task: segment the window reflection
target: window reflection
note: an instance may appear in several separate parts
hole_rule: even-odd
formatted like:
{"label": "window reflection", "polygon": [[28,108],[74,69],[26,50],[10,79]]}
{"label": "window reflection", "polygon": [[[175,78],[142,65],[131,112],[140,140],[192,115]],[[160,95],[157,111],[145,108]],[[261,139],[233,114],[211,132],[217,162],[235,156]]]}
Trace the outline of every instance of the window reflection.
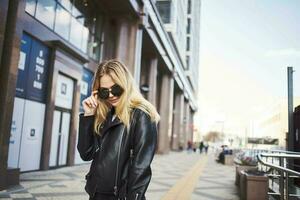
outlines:
{"label": "window reflection", "polygon": [[25,11],[31,15],[34,16],[36,7],[36,0],[26,0]]}
{"label": "window reflection", "polygon": [[35,17],[39,20],[44,24],[50,28],[53,29],[54,24],[55,10],[56,2],[53,0],[38,0],[37,9],[36,8],[36,13]]}
{"label": "window reflection", "polygon": [[157,0],[156,5],[158,9],[158,10],[163,22],[166,23],[170,23],[171,21],[171,1],[169,0],[165,1],[158,1]]}
{"label": "window reflection", "polygon": [[72,18],[71,23],[70,41],[70,42],[78,48],[80,49],[81,48],[81,44],[82,36],[83,27],[81,23],[79,23],[79,21],[74,18]]}
{"label": "window reflection", "polygon": [[187,55],[186,58],[186,69],[188,70],[189,69],[190,61],[190,56]]}
{"label": "window reflection", "polygon": [[90,58],[98,61],[100,58],[101,45],[101,41],[103,18],[97,9],[93,5],[89,4],[84,4],[84,1],[78,0],[26,0],[26,4],[25,11],[29,14],[33,16],[37,19],[42,23],[54,31],[59,35],[72,44],[77,48],[84,52],[88,54]]}
{"label": "window reflection", "polygon": [[83,29],[82,42],[81,48],[86,54],[87,50],[88,42],[89,32],[88,28],[84,27]]}
{"label": "window reflection", "polygon": [[55,28],[55,32],[56,32],[67,40],[69,39],[70,26],[71,16],[64,8],[59,5],[57,5],[56,13]]}
{"label": "window reflection", "polygon": [[94,26],[93,37],[91,37],[90,45],[89,47],[90,55],[93,59],[98,60],[100,60],[101,48],[102,28],[103,30],[103,17],[100,15],[97,16],[97,17],[93,19],[94,23],[93,22]]}
{"label": "window reflection", "polygon": [[74,0],[74,4],[72,10],[72,14],[74,17],[78,19],[79,18],[83,15],[82,14],[77,8],[75,5],[79,4],[78,1]]}
{"label": "window reflection", "polygon": [[99,34],[100,37],[101,32],[102,34],[103,22],[103,18],[100,14],[95,21],[95,32],[93,33],[98,34]]}
{"label": "window reflection", "polygon": [[58,0],[59,3],[67,10],[71,12],[72,5],[71,0]]}
{"label": "window reflection", "polygon": [[100,40],[96,39],[93,44],[92,47],[92,55],[91,53],[92,57],[96,60],[99,60],[100,58],[100,52],[101,44]]}
{"label": "window reflection", "polygon": [[191,33],[191,20],[192,19],[188,18],[187,27],[187,32],[188,34]]}
{"label": "window reflection", "polygon": [[186,50],[187,51],[191,50],[190,49],[190,37],[187,37]]}

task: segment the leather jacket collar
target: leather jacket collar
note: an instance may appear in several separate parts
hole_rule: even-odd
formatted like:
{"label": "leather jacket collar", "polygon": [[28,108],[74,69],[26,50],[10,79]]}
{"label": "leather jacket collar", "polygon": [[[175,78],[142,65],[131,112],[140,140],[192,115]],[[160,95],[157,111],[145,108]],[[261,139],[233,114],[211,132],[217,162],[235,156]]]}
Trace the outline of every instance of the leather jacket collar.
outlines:
{"label": "leather jacket collar", "polygon": [[118,117],[116,117],[112,122],[112,118],[115,112],[115,110],[113,106],[112,109],[109,111],[105,121],[103,123],[100,128],[101,137],[102,136],[104,136],[110,128],[111,128],[120,124],[122,124],[122,123]]}

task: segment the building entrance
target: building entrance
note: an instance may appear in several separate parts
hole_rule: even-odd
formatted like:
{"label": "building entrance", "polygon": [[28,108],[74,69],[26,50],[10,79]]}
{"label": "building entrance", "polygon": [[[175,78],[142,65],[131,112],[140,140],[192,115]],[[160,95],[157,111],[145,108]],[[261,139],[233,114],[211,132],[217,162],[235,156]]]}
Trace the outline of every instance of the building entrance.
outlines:
{"label": "building entrance", "polygon": [[69,143],[70,127],[72,108],[73,101],[74,85],[74,80],[62,74],[59,74],[58,77],[56,88],[55,107],[52,126],[51,146],[50,153],[50,167],[55,167],[62,166],[67,164],[68,148]]}

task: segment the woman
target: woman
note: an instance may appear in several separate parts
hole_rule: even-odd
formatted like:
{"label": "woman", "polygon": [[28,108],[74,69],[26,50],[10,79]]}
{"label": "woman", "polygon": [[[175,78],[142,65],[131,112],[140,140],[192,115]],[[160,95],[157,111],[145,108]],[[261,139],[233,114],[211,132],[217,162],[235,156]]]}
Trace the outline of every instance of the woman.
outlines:
{"label": "woman", "polygon": [[159,116],[155,108],[146,100],[142,96],[134,84],[134,79],[126,67],[120,62],[116,60],[109,60],[100,64],[94,78],[92,95],[83,101],[84,114],[80,114],[79,131],[78,150],[82,159],[86,161],[92,160],[90,170],[86,176],[86,184],[85,189],[89,195],[91,200],[113,200],[117,199],[136,200],[141,200],[145,199],[145,193],[151,178],[151,170],[150,166],[155,152],[157,137],[157,130],[156,125],[159,120]]}

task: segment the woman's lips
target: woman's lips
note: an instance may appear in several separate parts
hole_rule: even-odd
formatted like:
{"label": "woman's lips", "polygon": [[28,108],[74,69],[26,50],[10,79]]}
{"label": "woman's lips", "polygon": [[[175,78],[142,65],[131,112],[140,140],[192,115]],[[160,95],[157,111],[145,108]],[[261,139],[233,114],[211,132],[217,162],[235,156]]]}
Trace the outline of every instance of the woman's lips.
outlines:
{"label": "woman's lips", "polygon": [[109,100],[110,103],[115,103],[119,100],[117,99],[113,99],[115,100]]}

